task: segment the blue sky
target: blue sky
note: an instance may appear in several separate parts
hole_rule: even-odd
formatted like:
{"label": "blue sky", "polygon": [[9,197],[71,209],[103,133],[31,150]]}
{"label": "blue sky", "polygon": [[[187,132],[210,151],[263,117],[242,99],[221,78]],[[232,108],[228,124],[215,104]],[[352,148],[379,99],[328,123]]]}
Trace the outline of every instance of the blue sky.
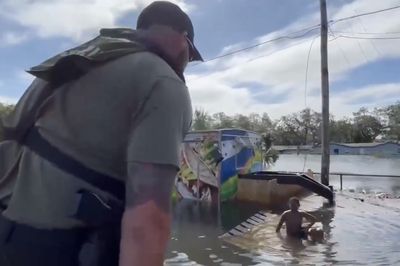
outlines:
{"label": "blue sky", "polygon": [[[320,111],[319,40],[319,28],[301,37],[273,42],[218,60],[188,67],[187,78],[194,107],[202,108],[211,113],[223,111],[229,114],[258,112],[266,112],[274,118],[309,107]],[[15,103],[33,79],[23,71],[55,54],[97,35],[99,27],[134,27],[138,12],[152,0],[0,0],[0,80],[0,101]],[[329,44],[329,57],[331,96],[331,112],[338,117],[348,116],[362,106],[373,108],[393,103],[400,98],[400,39],[367,40],[363,39],[333,38],[341,34],[356,37],[400,37],[400,9],[331,24],[332,35]],[[206,60],[222,54],[281,36],[295,37],[291,33],[319,23],[319,0],[174,0],[188,12],[195,26],[195,43]],[[328,15],[330,20],[399,5],[399,0],[337,0],[328,2]],[[306,86],[305,85],[307,57],[312,42]]]}

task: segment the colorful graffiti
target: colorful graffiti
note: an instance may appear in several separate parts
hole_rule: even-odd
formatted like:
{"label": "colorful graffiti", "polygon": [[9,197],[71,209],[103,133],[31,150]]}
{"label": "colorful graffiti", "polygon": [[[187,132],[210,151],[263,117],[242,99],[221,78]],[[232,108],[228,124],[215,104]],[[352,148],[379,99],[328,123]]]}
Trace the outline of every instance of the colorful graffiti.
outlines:
{"label": "colorful graffiti", "polygon": [[261,137],[255,133],[247,131],[231,129],[233,130],[226,130],[222,131],[221,138],[222,154],[224,158],[221,164],[220,179],[221,186],[220,197],[221,201],[229,200],[235,197],[238,185],[238,174],[242,174],[252,172],[261,171],[263,166],[261,147]]}
{"label": "colorful graffiti", "polygon": [[258,171],[262,170],[261,140],[260,136],[254,133],[242,130],[230,129],[232,130],[224,130],[205,132],[192,132],[187,135],[181,149],[181,169],[177,176],[175,190],[175,196],[181,198],[198,199],[204,201],[216,202],[230,199],[235,196],[237,189],[237,184],[238,174]]}

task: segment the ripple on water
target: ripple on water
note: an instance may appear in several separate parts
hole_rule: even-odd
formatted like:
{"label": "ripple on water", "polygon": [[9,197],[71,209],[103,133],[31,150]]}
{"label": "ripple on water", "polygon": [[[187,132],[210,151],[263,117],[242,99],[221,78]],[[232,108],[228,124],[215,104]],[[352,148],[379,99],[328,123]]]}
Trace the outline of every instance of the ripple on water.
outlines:
{"label": "ripple on water", "polygon": [[[340,208],[317,208],[310,212],[321,219],[322,227],[326,235],[326,242],[317,244],[308,241],[292,240],[275,233],[275,227],[279,219],[276,215],[269,215],[267,222],[253,229],[249,233],[239,236],[228,238],[227,241],[244,249],[256,252],[245,256],[253,257],[254,261],[275,265],[288,264],[315,264],[320,265],[331,264],[352,265],[379,264],[394,265],[399,262],[400,258],[398,254],[400,250],[400,229],[399,213],[385,208],[338,195],[337,200],[340,204]],[[306,209],[312,209],[313,202],[304,203]]]}
{"label": "ripple on water", "polygon": [[207,224],[191,219],[189,223],[184,223],[182,219],[174,233],[175,241],[171,241],[171,247],[173,251],[164,265],[291,265],[295,264],[310,265],[400,265],[400,258],[399,254],[400,248],[400,231],[399,208],[395,209],[395,201],[390,208],[380,205],[372,204],[367,200],[361,201],[353,195],[338,193],[336,199],[338,204],[334,207],[324,207],[320,198],[311,196],[301,201],[303,210],[307,210],[319,219],[326,236],[326,242],[317,244],[307,241],[294,241],[286,239],[284,231],[279,235],[275,233],[275,227],[279,219],[278,215],[268,214],[265,222],[246,231],[242,235],[228,237],[221,239],[217,237],[223,233],[217,227],[217,223]]}
{"label": "ripple on water", "polygon": [[164,265],[169,266],[197,266],[202,265],[190,260],[188,256],[184,253],[179,252],[175,251],[170,252],[176,255],[174,256],[176,257],[169,258],[164,261]]}

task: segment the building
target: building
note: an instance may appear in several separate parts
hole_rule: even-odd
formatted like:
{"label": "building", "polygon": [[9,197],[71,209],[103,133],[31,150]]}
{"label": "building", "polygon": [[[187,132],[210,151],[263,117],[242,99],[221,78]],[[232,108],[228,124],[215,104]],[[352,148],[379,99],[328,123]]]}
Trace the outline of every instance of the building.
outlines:
{"label": "building", "polygon": [[393,142],[387,142],[383,143],[330,143],[330,153],[334,155],[365,155],[388,156],[400,156],[400,144]]}

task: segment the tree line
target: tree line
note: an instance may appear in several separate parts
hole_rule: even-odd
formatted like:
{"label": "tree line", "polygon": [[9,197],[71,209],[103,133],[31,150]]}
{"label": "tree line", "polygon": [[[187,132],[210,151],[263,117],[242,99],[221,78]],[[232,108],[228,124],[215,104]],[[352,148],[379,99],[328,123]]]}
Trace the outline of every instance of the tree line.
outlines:
{"label": "tree line", "polygon": [[3,118],[12,112],[14,108],[14,105],[0,103],[0,142],[3,138],[3,126],[2,122]]}
{"label": "tree line", "polygon": [[[266,136],[276,145],[319,145],[321,142],[321,126],[322,118],[321,113],[315,111],[309,108],[297,112],[285,115],[278,119],[272,120],[267,113],[260,114],[254,113],[248,115],[238,114],[230,116],[222,112],[213,114],[209,114],[205,111],[197,108],[194,113],[192,128],[194,130],[205,130],[227,128],[240,128],[257,132]],[[331,142],[346,143],[364,143],[373,142],[379,139],[383,141],[400,141],[400,101],[386,107],[371,109],[365,108],[361,108],[350,117],[340,119],[336,119],[331,114],[330,119],[330,134]]]}
{"label": "tree line", "polygon": [[[321,124],[322,118],[320,113],[308,108],[297,112],[285,115],[278,119],[272,120],[267,113],[259,114],[253,113],[248,115],[238,114],[230,116],[222,112],[210,114],[203,110],[199,109],[195,109],[192,126],[192,130],[205,130],[227,128],[240,128],[257,132],[263,135],[276,145],[319,145],[321,142]],[[346,143],[357,143],[372,142],[379,138],[384,141],[400,141],[400,100],[394,104],[385,107],[372,109],[365,108],[361,108],[350,117],[335,120],[334,116],[330,116],[330,134],[331,142]],[[0,120],[12,111],[15,106],[0,103]],[[0,123],[0,141],[3,136],[2,128]]]}

